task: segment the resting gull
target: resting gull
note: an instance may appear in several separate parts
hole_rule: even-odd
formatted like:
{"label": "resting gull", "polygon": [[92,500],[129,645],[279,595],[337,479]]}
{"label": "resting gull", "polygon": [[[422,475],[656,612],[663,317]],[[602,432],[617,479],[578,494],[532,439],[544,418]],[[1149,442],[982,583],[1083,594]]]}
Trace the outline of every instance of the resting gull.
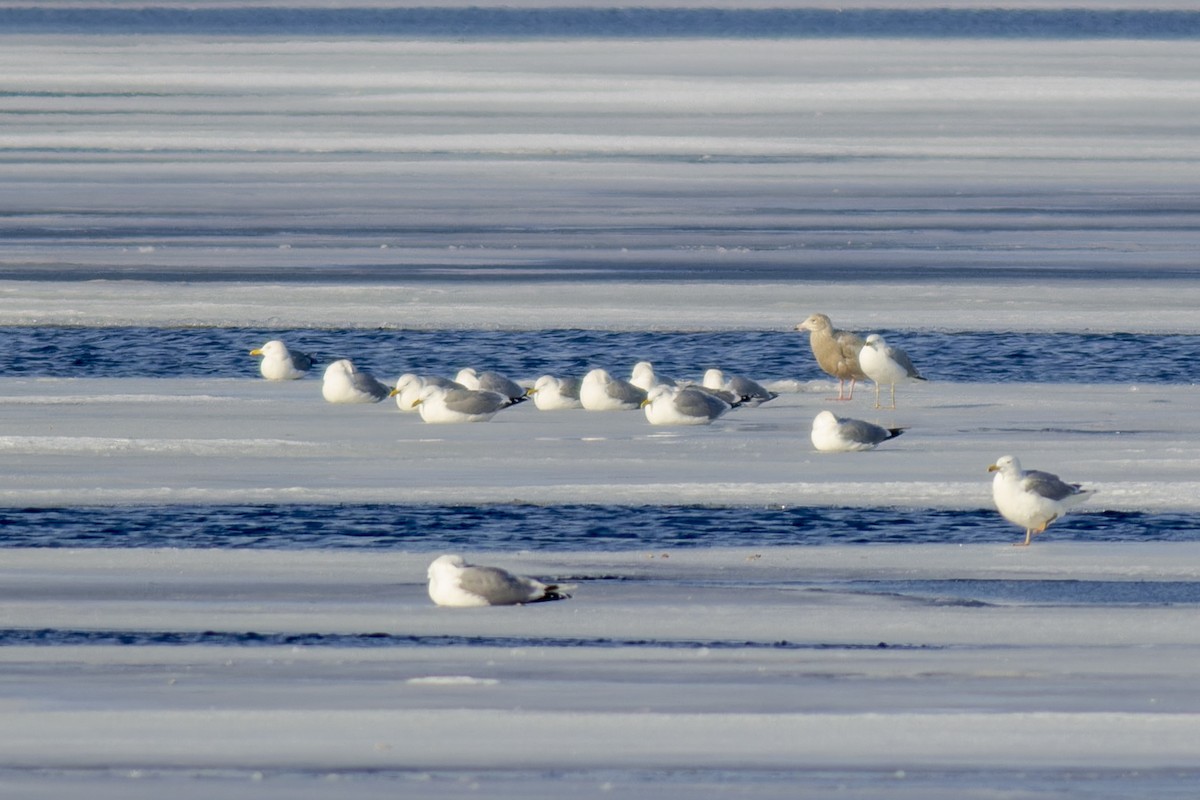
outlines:
{"label": "resting gull", "polygon": [[[858,354],[865,343],[863,339],[854,333],[833,328],[830,318],[826,315],[817,313],[810,316],[796,327],[796,330],[810,331],[810,346],[818,364],[822,370],[839,380],[839,392],[837,400],[852,400],[855,382],[866,378],[859,364]],[[844,392],[844,382],[850,380],[850,388],[848,396]]]}
{"label": "resting gull", "polygon": [[826,409],[818,413],[814,419],[811,434],[811,439],[815,448],[820,451],[831,452],[846,452],[870,450],[883,442],[901,435],[905,428],[887,428],[861,420],[849,418],[839,418]]}
{"label": "resting gull", "polygon": [[291,351],[282,340],[270,340],[260,347],[250,351],[249,355],[262,357],[259,367],[262,377],[268,380],[296,380],[304,377],[314,364],[310,355],[297,351]]}
{"label": "resting gull", "polygon": [[636,410],[647,397],[646,391],[626,381],[613,377],[604,369],[593,369],[586,374],[580,385],[580,399],[584,408],[591,411]]}
{"label": "resting gull", "polygon": [[533,398],[534,403],[537,408],[544,411],[583,408],[579,395],[580,391],[580,380],[573,378],[560,378],[550,375],[544,375],[539,377],[532,388],[527,391]]}
{"label": "resting gull", "polygon": [[396,398],[396,404],[400,411],[415,413],[419,410],[416,403],[424,387],[432,385],[448,388],[465,388],[454,381],[440,376],[406,373],[398,377],[395,387],[391,390],[390,395]]}
{"label": "resting gull", "polygon": [[678,388],[660,385],[652,388],[642,403],[647,420],[654,425],[702,425],[710,423],[730,410],[733,406],[706,390],[694,387]]}
{"label": "resting gull", "polygon": [[858,357],[861,369],[875,384],[875,408],[881,408],[880,397],[880,385],[885,383],[890,385],[891,395],[891,408],[895,410],[895,388],[897,383],[912,380],[925,381],[904,350],[888,345],[880,334],[872,334],[867,337]]}
{"label": "resting gull", "polygon": [[475,607],[522,604],[570,598],[558,585],[542,583],[536,579],[515,575],[496,567],[468,565],[460,555],[442,555],[433,561],[428,568],[428,593],[433,602],[440,606],[461,607]]}
{"label": "resting gull", "polygon": [[454,380],[459,384],[468,389],[496,392],[513,399],[525,397],[526,389],[508,378],[494,371],[486,371],[478,373],[471,367],[460,369]]}
{"label": "resting gull", "polygon": [[708,389],[729,392],[740,400],[742,405],[749,407],[757,406],[776,398],[778,394],[770,391],[755,381],[738,375],[726,376],[722,370],[713,368],[706,371],[702,383],[703,387]]}
{"label": "resting gull", "polygon": [[331,403],[377,403],[389,396],[391,390],[368,373],[358,371],[349,359],[340,359],[331,363],[324,372],[322,394],[325,400]]}
{"label": "resting gull", "polygon": [[656,373],[652,363],[648,361],[638,361],[632,369],[629,383],[647,392],[657,385],[667,385],[672,386],[676,385],[676,381],[668,377]]}
{"label": "resting gull", "polygon": [[1082,488],[1079,484],[1068,484],[1053,474],[1036,470],[1023,470],[1017,458],[1004,455],[988,468],[988,472],[995,472],[992,488],[994,502],[1001,515],[1009,521],[1025,529],[1025,540],[1014,545],[1028,547],[1033,536],[1041,533],[1072,506],[1087,499],[1093,492]]}
{"label": "resting gull", "polygon": [[414,405],[418,406],[421,417],[426,423],[448,423],[485,422],[491,420],[498,411],[524,401],[524,397],[514,399],[496,392],[430,385],[423,388]]}

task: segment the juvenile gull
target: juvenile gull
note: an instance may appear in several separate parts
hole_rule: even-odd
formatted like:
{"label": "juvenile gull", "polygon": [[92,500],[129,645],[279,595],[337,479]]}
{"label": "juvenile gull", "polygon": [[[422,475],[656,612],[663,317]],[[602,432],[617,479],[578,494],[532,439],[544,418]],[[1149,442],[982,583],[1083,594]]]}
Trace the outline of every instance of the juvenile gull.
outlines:
{"label": "juvenile gull", "polygon": [[377,403],[389,396],[390,388],[380,382],[368,373],[358,371],[349,359],[340,359],[331,363],[324,372],[322,394],[326,401],[332,403]]}
{"label": "juvenile gull", "polygon": [[770,391],[755,381],[738,375],[726,376],[722,370],[713,368],[706,371],[701,384],[708,389],[729,392],[740,400],[742,405],[749,407],[757,406],[776,398],[778,394]]}
{"label": "juvenile gull", "polygon": [[580,399],[584,408],[591,411],[628,410],[636,410],[647,397],[646,391],[626,381],[613,377],[604,369],[593,369],[586,374],[580,386]]}
{"label": "juvenile gull", "polygon": [[875,408],[881,408],[880,397],[880,385],[885,383],[890,385],[891,395],[891,408],[895,410],[895,387],[898,382],[916,380],[923,381],[927,380],[917,370],[904,350],[889,346],[880,334],[872,334],[867,337],[858,357],[861,369],[875,384]]}
{"label": "juvenile gull", "polygon": [[731,409],[732,405],[703,389],[693,387],[679,388],[660,385],[652,388],[642,404],[647,420],[654,425],[701,425],[710,423]]}
{"label": "juvenile gull", "polygon": [[544,375],[539,377],[532,388],[527,391],[533,398],[534,403],[537,408],[544,411],[583,408],[579,397],[580,389],[580,380],[573,378],[560,378],[550,375]]}
{"label": "juvenile gull", "polygon": [[812,443],[817,450],[827,452],[842,452],[863,451],[872,449],[882,442],[897,437],[904,432],[905,428],[887,428],[861,420],[849,418],[839,418],[826,409],[818,413],[814,419],[811,434]]}
{"label": "juvenile gull", "polygon": [[414,405],[419,407],[421,418],[428,423],[449,423],[486,422],[493,418],[498,411],[524,401],[524,397],[514,399],[496,392],[429,385],[424,387]]}
{"label": "juvenile gull", "polygon": [[419,398],[422,390],[427,386],[433,385],[448,388],[465,388],[454,381],[443,377],[431,375],[422,376],[411,373],[406,373],[398,377],[395,387],[391,390],[390,395],[396,398],[396,404],[400,411],[410,413],[415,413],[419,410],[416,402]]}
{"label": "juvenile gull", "polygon": [[429,596],[438,606],[463,607],[477,607],[501,605],[513,605],[570,598],[556,585],[543,583],[535,579],[516,575],[496,567],[468,565],[460,555],[442,555],[431,563],[427,571]]}
{"label": "juvenile gull", "polygon": [[460,369],[454,380],[459,384],[468,389],[496,392],[513,399],[524,397],[526,393],[526,389],[508,378],[493,371],[485,371],[479,374],[471,367]]}
{"label": "juvenile gull", "polygon": [[[796,330],[810,331],[810,346],[820,369],[839,380],[839,392],[837,400],[852,400],[855,382],[866,378],[859,364],[858,355],[865,343],[863,339],[854,333],[833,328],[830,318],[826,315],[817,313],[810,316],[804,321],[796,326]],[[850,380],[850,388],[848,396],[844,392],[844,382]]]}
{"label": "juvenile gull", "polygon": [[304,377],[313,364],[313,360],[310,355],[297,351],[291,351],[282,340],[270,340],[260,347],[250,351],[249,355],[262,357],[259,367],[262,377],[268,380],[296,380]]}
{"label": "juvenile gull", "polygon": [[1056,475],[1039,470],[1023,470],[1017,458],[1005,455],[988,467],[988,472],[995,472],[992,488],[994,502],[1000,514],[1009,521],[1025,529],[1025,541],[1013,544],[1017,546],[1028,546],[1033,536],[1041,533],[1054,521],[1067,512],[1069,508],[1088,498],[1094,492],[1082,488],[1079,484],[1070,484],[1063,481]]}

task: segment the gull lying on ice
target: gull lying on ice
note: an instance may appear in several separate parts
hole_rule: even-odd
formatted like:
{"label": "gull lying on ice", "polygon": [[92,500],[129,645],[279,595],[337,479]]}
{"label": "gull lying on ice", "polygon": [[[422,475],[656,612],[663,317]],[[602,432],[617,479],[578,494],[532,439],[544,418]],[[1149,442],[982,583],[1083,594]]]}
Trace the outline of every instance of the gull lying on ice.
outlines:
{"label": "gull lying on ice", "polygon": [[692,387],[680,388],[660,385],[652,388],[642,404],[647,420],[654,425],[697,425],[708,424],[730,410],[733,406],[706,390]]}
{"label": "gull lying on ice", "polygon": [[875,384],[875,408],[881,408],[879,396],[881,384],[889,384],[891,391],[891,408],[895,410],[895,387],[898,382],[913,380],[926,380],[918,371],[912,363],[905,351],[888,345],[881,335],[871,334],[865,339],[865,344],[859,353],[858,358],[861,369]]}
{"label": "gull lying on ice", "polygon": [[740,399],[742,405],[753,407],[776,398],[778,394],[770,391],[751,379],[736,375],[726,377],[722,370],[713,368],[706,371],[701,385],[708,389],[728,392]]}
{"label": "gull lying on ice", "polygon": [[[852,400],[856,380],[866,379],[859,363],[858,355],[865,343],[862,338],[851,332],[834,329],[828,316],[818,313],[810,316],[804,321],[796,326],[796,330],[810,331],[810,346],[820,369],[839,380],[839,394],[837,400]],[[848,396],[844,394],[844,382],[850,380],[850,388]]]}
{"label": "gull lying on ice", "polygon": [[629,383],[643,390],[648,392],[654,387],[660,385],[673,386],[677,383],[673,379],[657,374],[651,362],[645,361],[639,361],[633,367]]}
{"label": "gull lying on ice", "polygon": [[423,388],[414,405],[418,406],[421,417],[427,423],[487,422],[499,411],[527,399],[523,397],[514,399],[496,392],[466,389],[461,387],[447,387],[430,385]]}
{"label": "gull lying on ice", "polygon": [[579,395],[580,391],[580,380],[572,378],[560,378],[550,375],[543,375],[537,379],[534,386],[527,391],[533,398],[535,406],[541,411],[583,408]]}
{"label": "gull lying on ice", "polygon": [[831,452],[845,452],[871,450],[882,442],[898,436],[904,432],[905,428],[887,428],[857,419],[836,417],[832,412],[825,410],[815,416],[811,433],[811,439],[815,448],[820,451]]}
{"label": "gull lying on ice", "polygon": [[326,401],[332,403],[377,403],[389,396],[391,390],[368,373],[358,371],[349,359],[340,359],[331,363],[324,372],[322,394]]}
{"label": "gull lying on ice", "polygon": [[459,384],[468,389],[496,392],[513,399],[525,397],[526,389],[515,382],[500,374],[492,371],[485,371],[479,374],[471,367],[460,369],[454,380]]}
{"label": "gull lying on ice", "polygon": [[555,584],[548,585],[532,578],[514,575],[500,568],[468,565],[460,555],[442,555],[433,561],[428,569],[428,593],[433,602],[440,606],[463,607],[474,607],[521,604],[570,598]]}
{"label": "gull lying on ice", "polygon": [[414,413],[418,411],[417,401],[423,389],[427,386],[440,386],[446,388],[465,388],[453,380],[433,375],[423,376],[410,373],[405,373],[398,378],[395,387],[391,390],[390,395],[396,398],[397,407],[403,412]]}
{"label": "gull lying on ice", "polygon": [[313,360],[310,355],[297,351],[290,351],[282,340],[270,340],[260,347],[250,351],[250,356],[262,356],[259,367],[262,377],[268,380],[296,380],[304,377],[313,364]]}
{"label": "gull lying on ice", "polygon": [[1001,515],[1009,521],[1025,529],[1025,540],[1016,546],[1029,546],[1033,535],[1039,534],[1071,507],[1088,498],[1093,492],[1082,488],[1079,484],[1068,484],[1053,474],[1036,470],[1023,470],[1017,458],[1004,455],[988,468],[988,472],[995,472],[992,489],[994,502]]}
{"label": "gull lying on ice", "polygon": [[613,377],[604,369],[593,369],[586,374],[580,386],[580,399],[584,408],[591,411],[628,410],[636,410],[647,397],[646,391],[626,381]]}

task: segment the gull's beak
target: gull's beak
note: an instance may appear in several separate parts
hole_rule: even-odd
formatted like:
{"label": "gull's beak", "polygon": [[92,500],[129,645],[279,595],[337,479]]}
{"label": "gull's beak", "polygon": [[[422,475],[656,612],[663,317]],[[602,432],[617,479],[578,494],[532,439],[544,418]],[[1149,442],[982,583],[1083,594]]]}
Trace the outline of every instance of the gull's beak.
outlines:
{"label": "gull's beak", "polygon": [[988,473],[992,472],[999,471],[1000,468],[995,464],[991,464],[987,469]]}
{"label": "gull's beak", "polygon": [[259,348],[257,348],[248,353],[252,356],[259,356],[263,355],[263,351]]}
{"label": "gull's beak", "polygon": [[415,408],[416,407],[422,403],[422,398],[417,398],[419,399],[414,400],[411,406],[411,407]]}
{"label": "gull's beak", "polygon": [[400,393],[400,390],[397,388],[393,388],[389,393],[389,398],[394,397]]}

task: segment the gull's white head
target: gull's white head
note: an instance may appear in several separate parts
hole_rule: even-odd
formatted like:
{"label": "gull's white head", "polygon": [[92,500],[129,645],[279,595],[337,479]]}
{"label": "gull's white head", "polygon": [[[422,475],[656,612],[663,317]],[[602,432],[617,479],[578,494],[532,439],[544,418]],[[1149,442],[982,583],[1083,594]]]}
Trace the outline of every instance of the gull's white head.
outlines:
{"label": "gull's white head", "polygon": [[713,389],[720,389],[724,388],[726,382],[724,374],[722,370],[714,368],[709,368],[705,373],[701,384],[706,388]]}
{"label": "gull's white head", "polygon": [[328,365],[323,375],[327,379],[331,377],[343,377],[355,374],[356,370],[352,362],[347,359],[340,359],[334,361]]}
{"label": "gull's white head", "polygon": [[538,378],[535,383],[530,392],[536,392],[547,389],[551,387],[557,387],[559,384],[559,380],[557,377],[550,375],[543,375]]}
{"label": "gull's white head", "polygon": [[660,398],[671,396],[676,391],[667,385],[660,384],[653,387],[648,391],[646,397],[641,404],[643,407],[651,404]]}
{"label": "gull's white head", "polygon": [[284,343],[280,340],[270,340],[262,345],[261,347],[251,351],[249,355],[261,355],[270,358],[283,358],[289,355],[289,351]]}
{"label": "gull's white head", "polygon": [[612,381],[610,374],[605,369],[597,368],[589,371],[584,378],[584,382],[593,383],[606,384]]}
{"label": "gull's white head", "polygon": [[466,562],[461,555],[453,554],[447,554],[439,557],[432,562],[428,568],[427,573],[427,577],[431,580],[441,577],[454,574],[466,566]]}
{"label": "gull's white head", "polygon": [[839,424],[836,416],[831,411],[823,410],[816,415],[813,421],[813,429],[820,429],[834,428]]}
{"label": "gull's white head", "polygon": [[997,459],[993,464],[988,467],[988,472],[998,472],[1006,476],[1017,474],[1021,473],[1021,467],[1017,458],[1009,455],[1005,455]]}
{"label": "gull's white head", "polygon": [[874,347],[877,345],[880,347],[885,346],[886,343],[884,339],[881,335],[873,333],[866,337],[865,341],[866,345]]}

